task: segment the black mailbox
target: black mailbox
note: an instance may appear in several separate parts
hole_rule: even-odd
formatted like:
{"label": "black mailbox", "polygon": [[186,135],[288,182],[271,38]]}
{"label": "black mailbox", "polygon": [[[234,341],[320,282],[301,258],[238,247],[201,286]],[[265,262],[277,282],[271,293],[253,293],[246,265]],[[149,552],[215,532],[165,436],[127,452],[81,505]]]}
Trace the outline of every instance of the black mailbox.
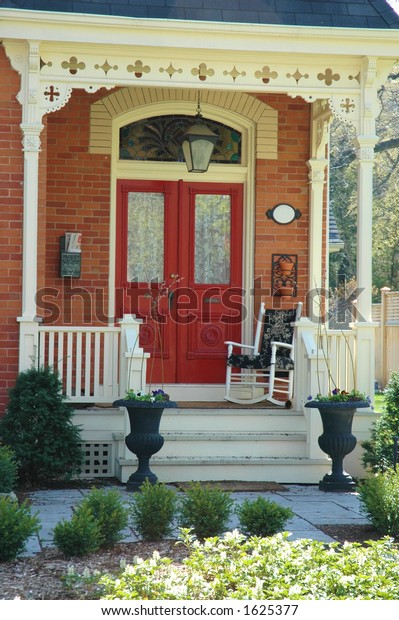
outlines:
{"label": "black mailbox", "polygon": [[81,277],[81,252],[71,252],[65,250],[65,235],[60,238],[60,277],[70,277],[77,278]]}

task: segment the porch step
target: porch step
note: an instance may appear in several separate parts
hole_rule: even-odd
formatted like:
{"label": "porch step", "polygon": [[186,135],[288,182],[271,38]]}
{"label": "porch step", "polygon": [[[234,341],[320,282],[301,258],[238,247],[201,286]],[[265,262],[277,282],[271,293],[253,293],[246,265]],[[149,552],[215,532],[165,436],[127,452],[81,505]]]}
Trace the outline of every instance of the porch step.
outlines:
{"label": "porch step", "polygon": [[[290,483],[317,483],[329,470],[329,463],[325,459],[313,460],[307,458],[306,421],[303,412],[281,408],[258,407],[243,408],[219,406],[212,403],[212,407],[199,408],[190,406],[164,410],[161,422],[160,431],[165,440],[162,450],[151,458],[151,469],[162,482],[185,482],[193,480],[226,480],[271,481]],[[117,476],[125,483],[137,467],[137,459],[127,451],[120,450],[116,465]],[[114,433],[114,438],[120,440],[120,446],[124,445],[124,436]]]}
{"label": "porch step", "polygon": [[[279,457],[234,457],[168,457],[154,455],[150,463],[151,469],[157,476],[159,481],[164,482],[216,481],[227,480],[260,481],[271,481],[283,483],[290,483],[315,484],[331,469],[325,459],[313,460],[305,458]],[[127,482],[130,475],[136,471],[138,465],[134,460],[120,459],[117,464],[118,476],[122,482]]]}
{"label": "porch step", "polygon": [[174,409],[165,409],[161,421],[160,432],[179,431],[199,432],[203,431],[214,432],[226,432],[226,430],[238,432],[306,432],[306,421],[303,412],[276,408],[206,408],[202,409],[196,408],[185,408],[179,407]]}
{"label": "porch step", "polygon": [[[329,462],[325,459],[307,459],[307,431],[305,415],[300,411],[264,407],[228,408],[222,403],[220,408],[212,403],[212,408],[206,404],[204,408],[182,406],[164,410],[161,421],[160,431],[165,440],[162,450],[151,458],[151,468],[162,482],[226,480],[271,481],[286,483],[317,483],[329,470]],[[109,475],[114,475],[124,483],[137,468],[137,459],[125,446],[128,420],[124,410],[110,407],[93,407],[75,411],[75,422],[82,425],[86,450],[92,452],[93,465],[89,472],[96,469],[100,449],[109,455],[101,459],[110,465]],[[99,472],[105,475],[103,466]]]}
{"label": "porch step", "polygon": [[[330,462],[315,446],[322,427],[318,417],[312,421],[301,411],[265,407],[231,408],[219,403],[211,408],[208,402],[201,410],[197,406],[188,408],[186,404],[175,409],[165,409],[162,417],[160,430],[165,438],[165,443],[161,451],[151,459],[151,465],[161,481],[168,482],[198,480],[226,480],[273,481],[283,483],[317,483],[330,469]],[[128,419],[125,409],[103,406],[89,406],[75,410],[74,423],[80,426],[85,454],[85,466],[81,478],[116,476],[123,482],[137,469],[136,458],[126,447],[124,439],[128,431]],[[369,429],[378,416],[374,412],[361,409],[354,419],[354,433],[358,441],[357,449],[345,459],[346,470],[353,476],[362,477],[364,473],[361,462],[361,442],[369,438]],[[307,458],[310,450],[315,458]]]}
{"label": "porch step", "polygon": [[[285,432],[281,433],[275,432],[268,433],[256,432],[208,432],[204,431],[194,432],[177,432],[163,431],[164,443],[162,450],[162,456],[168,458],[180,457],[185,458],[197,457],[218,458],[226,455],[233,454],[237,457],[247,458],[248,454],[254,457],[261,457],[265,455],[276,457],[281,456],[304,457],[306,452],[306,433]],[[124,441],[124,434],[116,433],[112,436],[120,441]]]}

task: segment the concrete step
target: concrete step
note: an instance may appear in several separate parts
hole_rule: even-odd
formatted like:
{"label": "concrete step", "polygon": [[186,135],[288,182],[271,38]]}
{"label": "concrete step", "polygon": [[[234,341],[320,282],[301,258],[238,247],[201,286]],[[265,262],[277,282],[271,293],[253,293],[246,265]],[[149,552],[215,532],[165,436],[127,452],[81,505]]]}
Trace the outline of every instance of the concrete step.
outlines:
{"label": "concrete step", "polygon": [[[178,432],[163,431],[162,434],[165,440],[162,449],[162,455],[166,457],[204,457],[209,458],[233,455],[245,457],[249,454],[253,456],[283,456],[302,457],[306,456],[306,433],[284,432],[280,433],[276,432],[265,433],[259,432],[186,432],[182,431]],[[113,433],[113,439],[124,442],[124,433]]]}
{"label": "concrete step", "polygon": [[[214,457],[210,458],[200,457],[164,457],[161,451],[158,455],[154,455],[150,462],[151,471],[157,475],[159,481],[164,482],[210,481],[225,480],[262,481],[271,481],[283,483],[297,483],[299,479],[302,484],[316,484],[330,469],[328,462],[324,459],[317,460],[304,458],[258,457],[249,456],[245,457]],[[137,470],[137,460],[119,459],[117,463],[117,476],[123,483],[127,482],[130,475]]]}
{"label": "concrete step", "polygon": [[247,432],[251,431],[258,432],[284,432],[288,431],[301,432],[306,432],[306,422],[303,412],[299,411],[281,409],[257,408],[244,409],[234,408],[229,409],[223,408],[201,409],[177,408],[175,409],[165,409],[161,419],[160,432],[175,431],[187,431],[191,432],[212,431],[216,432],[230,430]]}

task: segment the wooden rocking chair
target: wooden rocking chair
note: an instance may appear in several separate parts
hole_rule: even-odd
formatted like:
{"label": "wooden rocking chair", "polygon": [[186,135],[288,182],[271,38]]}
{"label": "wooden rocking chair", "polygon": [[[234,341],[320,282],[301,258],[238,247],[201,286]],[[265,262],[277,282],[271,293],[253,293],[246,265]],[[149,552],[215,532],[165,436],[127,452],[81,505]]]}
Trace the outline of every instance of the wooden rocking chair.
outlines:
{"label": "wooden rocking chair", "polygon": [[[302,310],[302,302],[298,303],[295,309],[284,310],[280,309],[266,310],[263,301],[260,308],[253,346],[226,340],[225,344],[228,346],[227,356],[226,387],[225,400],[236,403],[252,404],[267,400],[278,406],[284,406],[292,398],[294,373],[294,323],[299,320]],[[241,349],[239,353],[234,352],[235,347]],[[262,326],[264,331],[261,338]]]}

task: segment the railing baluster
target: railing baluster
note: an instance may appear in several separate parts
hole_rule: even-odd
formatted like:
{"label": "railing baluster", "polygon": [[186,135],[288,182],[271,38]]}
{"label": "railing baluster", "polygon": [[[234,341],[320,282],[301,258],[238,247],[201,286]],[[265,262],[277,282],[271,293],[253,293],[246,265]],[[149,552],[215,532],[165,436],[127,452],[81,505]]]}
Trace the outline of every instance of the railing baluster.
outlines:
{"label": "railing baluster", "polygon": [[85,360],[85,386],[84,395],[86,398],[90,398],[90,393],[91,371],[91,348],[92,332],[86,332]]}
{"label": "railing baluster", "polygon": [[72,371],[73,365],[73,332],[67,332],[67,354],[66,367],[67,371],[66,372],[66,392],[68,397],[70,398],[74,395],[73,392]]}
{"label": "railing baluster", "polygon": [[94,341],[94,395],[95,399],[101,395],[99,395],[100,373],[100,363],[101,359],[100,348],[100,338],[101,334],[96,331]]}
{"label": "railing baluster", "polygon": [[82,332],[76,332],[76,351],[74,359],[75,359],[75,384],[76,386],[75,393],[77,397],[81,395],[82,381],[82,336],[83,336]]}

